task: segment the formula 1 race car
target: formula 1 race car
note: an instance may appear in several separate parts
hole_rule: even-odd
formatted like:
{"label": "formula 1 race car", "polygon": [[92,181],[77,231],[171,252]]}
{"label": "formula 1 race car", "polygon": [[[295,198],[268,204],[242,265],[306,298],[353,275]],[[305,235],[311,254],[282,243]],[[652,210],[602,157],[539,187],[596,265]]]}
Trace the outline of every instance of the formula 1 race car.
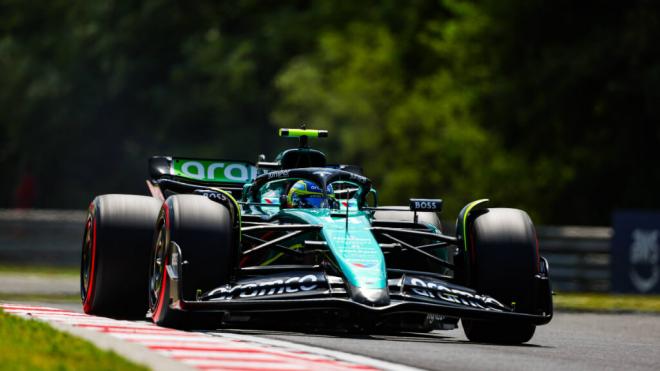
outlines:
{"label": "formula 1 race car", "polygon": [[409,206],[378,206],[377,192],[358,166],[327,164],[325,154],[308,146],[309,138],[327,136],[327,131],[300,129],[280,129],[280,136],[299,138],[299,147],[283,151],[270,163],[261,155],[257,163],[158,156],[149,160],[151,196],[109,194],[96,197],[90,205],[83,240],[81,272],[81,294],[85,313],[127,318],[146,315],[160,326],[217,328],[231,323],[302,323],[322,327],[340,326],[361,331],[426,331],[456,328],[459,318],[470,341],[501,343],[522,343],[531,340],[536,326],[548,323],[554,315],[547,261],[539,255],[537,236],[531,220],[523,210],[485,207],[488,200],[471,201],[458,215],[455,235],[445,235],[438,215],[443,203],[441,199],[410,199]]}

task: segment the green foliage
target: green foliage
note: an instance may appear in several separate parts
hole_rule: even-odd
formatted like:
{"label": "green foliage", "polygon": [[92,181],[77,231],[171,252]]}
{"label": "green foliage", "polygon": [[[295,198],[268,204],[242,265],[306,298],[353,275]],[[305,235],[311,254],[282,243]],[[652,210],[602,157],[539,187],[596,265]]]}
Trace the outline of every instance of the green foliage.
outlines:
{"label": "green foliage", "polygon": [[55,330],[44,323],[34,320],[27,320],[6,314],[0,309],[0,360],[0,370],[90,370],[145,370],[147,369],[129,362],[112,352],[102,351],[87,342],[70,335]]}
{"label": "green foliage", "polygon": [[[617,207],[660,207],[652,185],[660,184],[658,172],[652,171],[659,154],[660,132],[656,107],[660,90],[658,53],[651,40],[660,35],[657,6],[649,1],[587,3],[536,1],[488,1],[474,2],[445,0],[429,11],[418,3],[408,4],[408,11],[418,12],[407,32],[401,32],[386,18],[374,23],[351,23],[319,36],[317,48],[296,58],[279,77],[276,84],[284,96],[272,118],[278,124],[292,125],[303,116],[340,131],[343,159],[365,164],[371,176],[380,181],[385,202],[401,202],[411,194],[446,198],[450,216],[468,200],[488,196],[497,204],[528,209],[539,222],[608,224],[611,211]],[[592,198],[594,188],[601,191],[601,199]],[[415,69],[407,62],[415,59]]]}
{"label": "green foliage", "polygon": [[493,27],[483,35],[484,54],[492,64],[491,85],[482,92],[478,102],[479,120],[484,127],[497,131],[505,146],[545,175],[536,186],[536,193],[544,196],[528,204],[551,221],[568,220],[579,223],[608,223],[613,208],[659,208],[660,204],[654,190],[660,181],[660,175],[654,169],[660,156],[660,133],[658,104],[660,96],[660,53],[653,45],[660,35],[660,7],[657,2],[643,1],[618,2],[522,1],[486,1],[483,7],[493,19]]}
{"label": "green foliage", "polygon": [[[94,194],[114,192],[142,192],[146,158],[153,154],[254,159],[262,151],[270,158],[291,142],[275,139],[275,126],[300,126],[330,129],[330,139],[321,145],[333,162],[359,163],[377,184],[384,203],[400,203],[410,196],[443,197],[447,202],[447,215],[453,215],[464,203],[479,197],[490,197],[496,205],[528,209],[537,222],[607,224],[614,208],[660,207],[654,191],[660,184],[660,173],[653,170],[660,154],[660,51],[655,45],[660,37],[660,7],[656,2],[512,0],[314,1],[265,2],[261,1],[172,3],[161,0],[70,3],[56,0],[41,4],[11,0],[0,0],[0,164],[4,175],[0,188],[0,208],[14,205],[15,191],[28,173],[36,179],[36,207],[84,207]],[[603,196],[591,196],[596,188]]]}
{"label": "green foliage", "polygon": [[13,1],[0,1],[3,16],[0,20],[0,117],[0,162],[7,180],[0,183],[0,207],[11,206],[14,191],[27,173],[36,178],[38,196],[34,206],[83,208],[94,194],[116,192],[144,192],[146,159],[153,154],[254,158],[260,150],[271,148],[269,137],[260,133],[274,131],[269,125],[267,112],[274,98],[270,83],[279,66],[285,61],[280,49],[269,49],[304,43],[304,38],[294,38],[288,32],[274,33],[271,28],[278,25],[265,21],[273,15],[281,23],[307,22],[303,19],[291,19],[296,13],[295,6],[262,5],[248,0],[239,6],[209,2],[176,5],[160,0],[143,1],[85,2],[72,6],[62,0],[36,5]]}
{"label": "green foliage", "polygon": [[559,293],[553,297],[554,306],[556,310],[580,311],[599,312],[621,312],[660,313],[660,296],[656,295],[631,295],[600,293]]}
{"label": "green foliage", "polygon": [[39,276],[40,275],[47,277],[63,277],[79,278],[80,274],[80,270],[79,267],[67,267],[40,265],[14,265],[0,264],[0,276],[4,274],[35,275]]}
{"label": "green foliage", "polygon": [[[397,33],[394,25],[357,22],[350,23],[344,28],[321,34],[317,47],[313,52],[299,57],[280,74],[275,84],[284,94],[273,120],[280,126],[290,126],[305,119],[328,128],[339,136],[342,160],[362,164],[381,187],[382,200],[386,203],[404,203],[409,196],[445,197],[450,216],[473,198],[485,196],[507,196],[498,186],[524,165],[503,151],[498,143],[498,139],[483,129],[475,119],[475,91],[466,89],[463,84],[478,72],[461,73],[473,52],[462,48],[465,36],[486,26],[474,6],[453,3],[446,7],[436,7],[434,17],[429,17],[425,8],[416,7],[418,23],[408,25],[414,32]],[[423,69],[410,71],[409,60],[413,57],[423,59],[414,61]]]}

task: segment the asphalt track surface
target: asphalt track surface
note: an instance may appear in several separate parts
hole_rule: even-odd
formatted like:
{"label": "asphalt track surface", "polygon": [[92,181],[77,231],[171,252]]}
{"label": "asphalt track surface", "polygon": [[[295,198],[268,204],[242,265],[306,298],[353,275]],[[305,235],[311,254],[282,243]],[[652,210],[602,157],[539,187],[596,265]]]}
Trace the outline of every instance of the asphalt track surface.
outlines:
{"label": "asphalt track surface", "polygon": [[530,343],[519,346],[503,346],[469,343],[460,329],[449,331],[435,331],[429,334],[409,334],[401,336],[389,336],[381,335],[339,336],[315,334],[259,331],[242,332],[358,354],[401,364],[432,370],[660,370],[660,316],[636,314],[584,314],[558,313],[550,324],[538,327],[537,332]]}
{"label": "asphalt track surface", "polygon": [[[530,343],[518,346],[503,346],[469,343],[460,329],[449,331],[437,331],[427,334],[381,335],[354,335],[339,333],[315,333],[263,330],[225,329],[211,333],[235,333],[291,342],[354,354],[429,370],[660,370],[660,316],[639,314],[600,314],[558,313],[549,325],[538,327],[534,337]],[[80,311],[80,306],[73,304],[51,304],[51,306]]]}

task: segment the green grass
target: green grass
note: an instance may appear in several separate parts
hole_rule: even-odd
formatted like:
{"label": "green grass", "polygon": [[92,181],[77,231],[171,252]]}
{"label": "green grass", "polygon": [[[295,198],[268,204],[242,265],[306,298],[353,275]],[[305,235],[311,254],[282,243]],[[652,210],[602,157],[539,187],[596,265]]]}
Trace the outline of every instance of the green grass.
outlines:
{"label": "green grass", "polygon": [[80,267],[70,267],[48,266],[17,265],[0,265],[0,274],[4,273],[11,274],[26,274],[47,275],[70,276],[80,276]]}
{"label": "green grass", "polygon": [[0,293],[0,301],[40,302],[65,303],[80,303],[81,299],[80,294],[52,294],[40,293],[34,294],[12,293]]}
{"label": "green grass", "polygon": [[599,293],[559,293],[553,297],[556,310],[592,311],[601,312],[631,312],[654,313],[660,313],[660,295],[630,295]]}
{"label": "green grass", "polygon": [[141,370],[147,370],[147,368],[131,363],[112,352],[100,350],[90,343],[65,333],[55,330],[46,324],[35,320],[28,320],[6,314],[0,310],[0,361],[0,370]]}

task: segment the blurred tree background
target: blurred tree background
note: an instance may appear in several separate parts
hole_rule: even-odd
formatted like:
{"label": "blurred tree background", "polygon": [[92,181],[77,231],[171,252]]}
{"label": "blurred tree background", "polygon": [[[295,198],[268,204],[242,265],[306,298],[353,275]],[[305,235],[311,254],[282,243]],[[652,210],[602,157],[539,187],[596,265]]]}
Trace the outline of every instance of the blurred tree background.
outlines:
{"label": "blurred tree background", "polygon": [[250,159],[264,152],[269,159],[293,142],[275,137],[276,127],[298,127],[303,121],[309,127],[330,129],[330,139],[317,145],[335,162],[360,164],[379,187],[382,203],[403,203],[410,196],[443,197],[446,202],[445,218],[451,218],[467,201],[489,196],[495,204],[527,209],[538,224],[608,224],[614,208],[660,208],[660,173],[656,168],[660,155],[660,3],[653,1],[484,0],[338,1],[167,1],[163,0],[47,1],[0,0],[0,207],[84,208],[96,193],[145,193],[146,159],[153,154]]}

